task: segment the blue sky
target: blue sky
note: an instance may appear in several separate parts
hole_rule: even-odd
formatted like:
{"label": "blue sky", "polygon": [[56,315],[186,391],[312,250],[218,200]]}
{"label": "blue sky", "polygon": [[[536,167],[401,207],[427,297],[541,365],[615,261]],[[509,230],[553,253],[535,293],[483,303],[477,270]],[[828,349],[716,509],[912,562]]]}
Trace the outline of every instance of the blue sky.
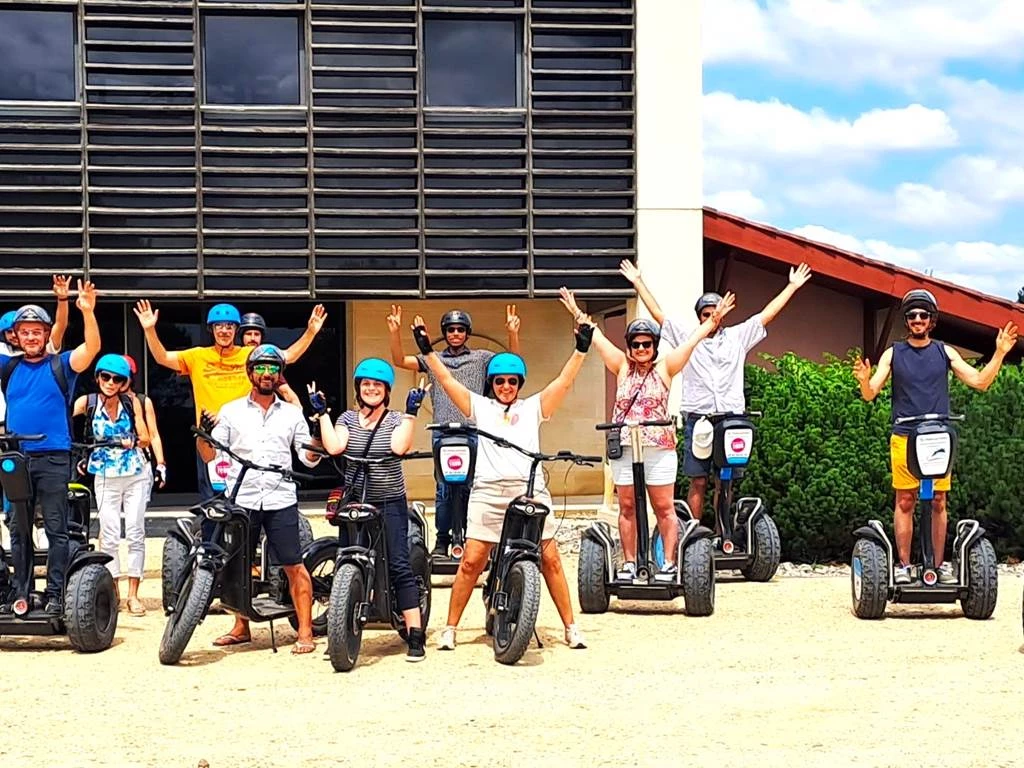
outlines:
{"label": "blue sky", "polygon": [[997,295],[1013,298],[1024,284],[1024,1],[1010,0],[705,0],[703,7],[705,204]]}

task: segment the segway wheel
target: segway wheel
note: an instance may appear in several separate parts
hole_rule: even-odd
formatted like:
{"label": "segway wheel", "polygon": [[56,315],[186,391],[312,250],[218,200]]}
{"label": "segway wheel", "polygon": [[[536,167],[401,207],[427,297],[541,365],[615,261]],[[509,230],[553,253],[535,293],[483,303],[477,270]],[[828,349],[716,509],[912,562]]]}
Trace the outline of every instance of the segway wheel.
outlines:
{"label": "segway wheel", "polygon": [[[312,629],[315,637],[321,637],[327,635],[328,627],[329,602],[333,582],[336,560],[336,549],[327,549],[307,566],[312,584]],[[297,618],[294,614],[288,617],[289,625],[297,632],[299,627]]]}
{"label": "segway wheel", "polygon": [[118,605],[113,579],[108,569],[101,564],[91,563],[77,570],[69,577],[65,594],[65,612],[64,621],[70,643],[75,650],[82,653],[94,653],[110,648],[117,627]]}
{"label": "segway wheel", "polygon": [[766,514],[759,517],[754,523],[752,534],[752,547],[751,558],[746,566],[741,569],[741,573],[747,580],[757,582],[768,582],[773,578],[779,566],[781,559],[781,543],[779,533],[776,525],[771,517]]}
{"label": "segway wheel", "polygon": [[506,610],[496,613],[493,628],[493,647],[495,659],[500,663],[510,665],[517,663],[525,652],[534,633],[540,604],[541,578],[539,570],[534,562],[521,561],[514,564],[509,571],[505,586],[508,597]]}
{"label": "segway wheel", "polygon": [[682,573],[682,582],[684,597],[685,613],[689,616],[703,617],[712,615],[714,611],[715,587],[715,572],[711,539],[706,537],[693,540],[687,544],[683,552]]}
{"label": "segway wheel", "polygon": [[358,607],[364,600],[364,583],[362,571],[355,565],[346,562],[338,571],[333,581],[328,612],[328,654],[335,671],[345,672],[351,670],[357,662],[361,646],[362,626],[357,617]]}
{"label": "segway wheel", "polygon": [[581,611],[586,614],[607,612],[610,602],[610,596],[607,589],[609,577],[605,552],[601,544],[585,536],[581,541],[578,569],[578,594]]}
{"label": "segway wheel", "polygon": [[180,574],[185,570],[189,552],[189,546],[173,535],[167,534],[163,543],[161,573],[162,604],[165,612],[170,612],[174,607],[176,600],[174,589]]}
{"label": "segway wheel", "polygon": [[990,618],[996,606],[998,587],[998,576],[995,552],[992,544],[988,539],[982,538],[973,543],[967,552],[968,560],[967,574],[968,580],[966,597],[961,599],[961,606],[964,614],[968,619],[983,620]]}
{"label": "segway wheel", "polygon": [[[428,626],[431,608],[431,561],[425,545],[420,539],[410,543],[409,554],[409,562],[416,581],[419,597],[419,605],[421,616],[421,626],[425,631]],[[399,634],[403,640],[407,640],[408,634],[404,626],[399,629]]]}
{"label": "segway wheel", "polygon": [[854,614],[860,619],[879,619],[884,616],[888,595],[888,586],[889,566],[887,554],[883,547],[873,540],[862,538],[855,543],[851,559],[851,584],[852,606]]}
{"label": "segway wheel", "polygon": [[176,664],[180,659],[195,630],[201,622],[211,601],[215,578],[213,571],[193,567],[192,572],[187,576],[173,610],[168,616],[168,620],[160,643],[159,656],[160,663],[166,665]]}

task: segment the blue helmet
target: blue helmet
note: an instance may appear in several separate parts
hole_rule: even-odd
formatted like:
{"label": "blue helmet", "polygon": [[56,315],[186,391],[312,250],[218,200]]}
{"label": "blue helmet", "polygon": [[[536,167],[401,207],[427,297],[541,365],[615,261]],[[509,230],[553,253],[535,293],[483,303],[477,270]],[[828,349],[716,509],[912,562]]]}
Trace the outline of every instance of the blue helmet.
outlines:
{"label": "blue helmet", "polygon": [[126,359],[122,355],[110,354],[104,354],[98,361],[95,366],[95,373],[106,372],[117,376],[121,376],[127,379],[131,377],[131,369]]}
{"label": "blue helmet", "polygon": [[489,394],[493,391],[492,381],[495,376],[504,375],[516,375],[520,380],[520,387],[525,383],[527,369],[525,363],[519,355],[513,353],[503,352],[493,356],[489,362],[486,371],[485,394]]}
{"label": "blue helmet", "polygon": [[206,323],[209,326],[215,323],[232,323],[236,325],[241,325],[241,317],[237,308],[230,304],[221,303],[214,306],[208,312]]}
{"label": "blue helmet", "polygon": [[0,316],[0,333],[13,329],[14,319],[17,314],[15,310],[11,310]]}
{"label": "blue helmet", "polygon": [[356,367],[353,376],[353,381],[357,386],[362,379],[370,379],[383,382],[389,389],[393,388],[395,380],[395,374],[393,366],[384,360],[379,358],[368,358],[361,361]]}

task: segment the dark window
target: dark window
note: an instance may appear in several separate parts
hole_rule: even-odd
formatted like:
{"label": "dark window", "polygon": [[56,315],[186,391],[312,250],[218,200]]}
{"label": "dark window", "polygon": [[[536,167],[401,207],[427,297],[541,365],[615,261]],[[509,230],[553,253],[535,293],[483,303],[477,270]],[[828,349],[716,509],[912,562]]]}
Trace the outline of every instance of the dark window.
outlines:
{"label": "dark window", "polygon": [[31,101],[76,101],[74,12],[65,11],[0,10],[0,79],[0,100]]}
{"label": "dark window", "polygon": [[298,18],[291,16],[264,16],[208,15],[204,17],[203,42],[203,71],[205,102],[211,104],[264,104],[287,105],[300,103],[301,81],[301,38]]}
{"label": "dark window", "polygon": [[523,105],[523,54],[521,21],[514,19],[493,19],[476,17],[451,19],[429,18],[424,21],[425,49],[424,57],[426,81],[425,105],[435,107],[517,107]]}

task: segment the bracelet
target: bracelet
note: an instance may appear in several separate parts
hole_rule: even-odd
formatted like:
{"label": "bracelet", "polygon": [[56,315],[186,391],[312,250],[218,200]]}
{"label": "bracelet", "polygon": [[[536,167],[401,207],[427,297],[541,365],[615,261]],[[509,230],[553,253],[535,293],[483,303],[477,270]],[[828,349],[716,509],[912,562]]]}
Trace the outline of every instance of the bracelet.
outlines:
{"label": "bracelet", "polygon": [[415,414],[404,413],[403,415],[402,413],[402,418],[410,418],[415,420],[418,416]]}
{"label": "bracelet", "polygon": [[70,298],[66,297],[60,298],[60,297],[56,299],[59,302],[68,302]]}

